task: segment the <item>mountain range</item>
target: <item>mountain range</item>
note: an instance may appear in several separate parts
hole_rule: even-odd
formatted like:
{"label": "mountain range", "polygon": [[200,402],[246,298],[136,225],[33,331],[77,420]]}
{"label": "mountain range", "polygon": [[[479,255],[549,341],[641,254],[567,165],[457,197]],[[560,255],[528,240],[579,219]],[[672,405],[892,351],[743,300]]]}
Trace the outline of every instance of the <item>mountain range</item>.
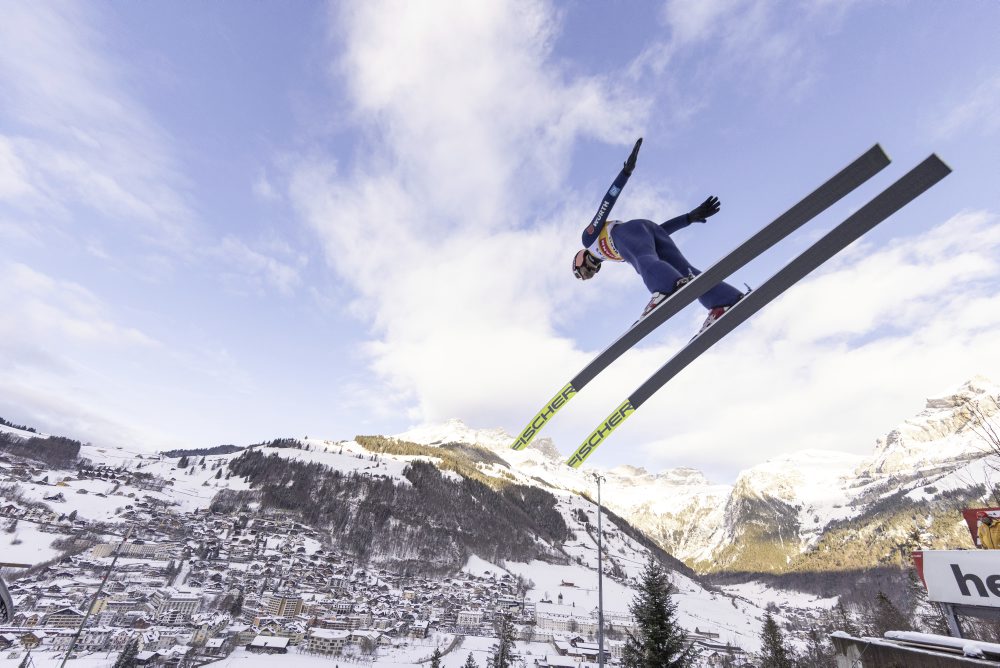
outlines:
{"label": "mountain range", "polygon": [[[990,491],[998,445],[990,440],[990,427],[999,412],[1000,387],[984,377],[973,378],[951,394],[928,399],[923,411],[876,440],[869,456],[832,451],[805,450],[766,461],[739,473],[733,484],[715,484],[694,468],[675,468],[655,473],[625,465],[601,472],[605,479],[604,504],[653,539],[662,548],[701,573],[736,572],[776,573],[854,569],[890,564],[905,565],[909,548],[972,547],[959,510],[968,505],[981,505]],[[426,444],[473,443],[490,449],[542,484],[557,488],[592,490],[587,475],[562,465],[560,454],[550,440],[540,439],[522,454],[507,449],[513,437],[502,430],[474,430],[455,420],[442,425],[422,427],[397,435],[399,439]]]}

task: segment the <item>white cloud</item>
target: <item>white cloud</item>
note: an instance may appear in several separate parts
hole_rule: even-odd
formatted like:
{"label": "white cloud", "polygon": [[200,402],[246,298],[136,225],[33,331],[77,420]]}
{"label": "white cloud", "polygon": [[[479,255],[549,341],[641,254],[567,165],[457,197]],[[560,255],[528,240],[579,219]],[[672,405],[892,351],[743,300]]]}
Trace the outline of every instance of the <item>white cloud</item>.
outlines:
{"label": "white cloud", "polygon": [[261,170],[258,174],[253,184],[252,189],[255,196],[264,201],[272,202],[280,199],[280,194],[276,188],[271,182],[266,171]]}
{"label": "white cloud", "polygon": [[36,348],[40,351],[57,351],[65,348],[68,343],[80,343],[105,347],[112,349],[116,346],[158,346],[153,339],[133,328],[118,326],[109,316],[107,306],[91,292],[79,284],[55,279],[22,264],[10,264],[0,267],[0,302],[5,304],[5,317],[0,325],[0,340],[3,347],[14,345]]}
{"label": "white cloud", "polygon": [[133,234],[159,246],[184,247],[193,217],[185,200],[186,185],[177,168],[166,135],[128,91],[124,69],[105,53],[106,41],[95,25],[92,6],[73,3],[7,3],[0,27],[0,86],[4,91],[3,112],[6,130],[0,136],[0,203],[70,227],[80,205],[100,214],[97,219],[119,233]]}
{"label": "white cloud", "polygon": [[[951,391],[978,372],[1000,378],[1000,262],[1000,226],[995,216],[980,212],[962,213],[924,234],[899,240],[881,249],[860,247],[794,288],[686,370],[644,406],[614,438],[633,442],[665,466],[696,463],[710,469],[730,473],[778,454],[806,448],[830,448],[867,454],[876,438],[921,409],[920,398]],[[641,363],[651,362],[649,372],[671,354],[669,346],[643,352]]]}
{"label": "white cloud", "polygon": [[938,137],[949,138],[963,132],[975,131],[978,136],[994,134],[1000,129],[1000,116],[996,113],[1000,105],[1000,75],[979,84],[961,104],[952,108],[941,121],[937,129]]}
{"label": "white cloud", "polygon": [[573,141],[582,136],[621,143],[623,160],[646,111],[646,101],[599,78],[565,75],[550,55],[557,14],[544,2],[439,3],[432,14],[409,2],[345,3],[331,19],[345,44],[336,69],[347,86],[360,130],[370,138],[364,158],[348,168],[320,158],[302,162],[292,173],[291,196],[301,214],[320,233],[329,263],[358,293],[352,311],[372,323],[377,339],[365,348],[392,404],[407,406],[414,421],[460,416],[493,421],[514,406],[524,406],[525,377],[551,377],[581,356],[570,341],[554,335],[554,326],[573,306],[559,314],[556,304],[570,304],[578,286],[567,267],[583,225],[600,199],[600,191],[567,205],[574,194],[558,191]]}
{"label": "white cloud", "polygon": [[[295,254],[287,247],[269,249],[270,253],[253,249],[245,242],[233,236],[228,236],[222,240],[218,253],[219,257],[231,268],[232,273],[227,276],[231,286],[241,292],[252,290],[258,291],[264,288],[273,289],[284,295],[291,295],[302,283],[301,270],[308,261],[302,254]],[[278,254],[285,256],[288,260],[278,259]]]}
{"label": "white cloud", "polygon": [[[808,88],[818,77],[820,54],[816,47],[817,39],[836,30],[854,3],[822,0],[805,3],[781,3],[770,0],[664,0],[660,18],[665,27],[666,38],[647,45],[629,68],[630,75],[639,79],[647,70],[658,78],[656,84],[673,103],[669,110],[676,121],[684,121],[710,105],[712,97],[723,86],[731,93],[735,88],[751,98],[774,94],[787,103]],[[692,77],[682,81],[681,74]]]}

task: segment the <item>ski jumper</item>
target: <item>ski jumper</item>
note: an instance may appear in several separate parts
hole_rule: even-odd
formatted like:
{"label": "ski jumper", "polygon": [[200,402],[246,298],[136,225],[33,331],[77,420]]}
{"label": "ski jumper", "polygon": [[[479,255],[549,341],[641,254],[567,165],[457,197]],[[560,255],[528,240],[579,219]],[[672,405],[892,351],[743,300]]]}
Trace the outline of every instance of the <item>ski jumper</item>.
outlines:
{"label": "ski jumper", "polygon": [[[636,270],[649,290],[667,295],[673,292],[678,279],[684,276],[701,274],[682,254],[670,235],[688,226],[690,221],[686,213],[660,224],[644,219],[635,219],[627,221],[607,221],[607,217],[630,176],[624,168],[610,187],[593,219],[583,233],[582,240],[584,247],[602,261],[627,262]],[[735,304],[743,294],[725,282],[721,282],[699,298],[699,302],[707,309]]]}

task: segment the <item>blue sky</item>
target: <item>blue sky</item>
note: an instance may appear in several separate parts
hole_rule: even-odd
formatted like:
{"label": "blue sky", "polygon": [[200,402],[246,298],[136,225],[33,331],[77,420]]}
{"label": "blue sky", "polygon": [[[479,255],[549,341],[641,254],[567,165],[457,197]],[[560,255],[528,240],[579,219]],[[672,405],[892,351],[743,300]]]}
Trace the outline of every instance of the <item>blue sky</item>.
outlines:
{"label": "blue sky", "polygon": [[[338,439],[460,417],[471,426],[519,430],[542,403],[636,318],[649,296],[630,267],[613,265],[585,284],[568,270],[581,233],[637,136],[645,138],[637,169],[612,217],[668,219],[717,193],[722,213],[675,236],[695,264],[708,265],[877,141],[895,161],[889,169],[732,279],[755,285],[930,152],[941,154],[956,173],[737,331],[670,383],[589,460],[599,466],[698,467],[719,481],[769,457],[816,447],[868,453],[876,437],[977,373],[1000,381],[1000,204],[997,183],[1000,148],[1000,3],[709,0],[604,4],[524,2],[219,3],[4,3],[0,57],[0,416],[106,445],[199,446],[307,435]],[[585,389],[546,429],[566,453],[697,330],[704,313],[692,306]]]}

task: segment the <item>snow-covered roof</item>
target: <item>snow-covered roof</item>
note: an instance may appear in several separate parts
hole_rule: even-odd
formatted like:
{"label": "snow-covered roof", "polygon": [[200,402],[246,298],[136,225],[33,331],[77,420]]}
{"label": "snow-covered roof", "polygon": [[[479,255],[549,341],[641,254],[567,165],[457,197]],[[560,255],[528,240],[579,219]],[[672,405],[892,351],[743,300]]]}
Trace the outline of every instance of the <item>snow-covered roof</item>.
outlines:
{"label": "snow-covered roof", "polygon": [[351,632],[342,630],[314,628],[310,632],[310,637],[329,639],[346,639],[351,636]]}
{"label": "snow-covered roof", "polygon": [[258,635],[251,641],[250,646],[254,647],[277,648],[287,648],[290,639],[286,637],[264,636]]}

